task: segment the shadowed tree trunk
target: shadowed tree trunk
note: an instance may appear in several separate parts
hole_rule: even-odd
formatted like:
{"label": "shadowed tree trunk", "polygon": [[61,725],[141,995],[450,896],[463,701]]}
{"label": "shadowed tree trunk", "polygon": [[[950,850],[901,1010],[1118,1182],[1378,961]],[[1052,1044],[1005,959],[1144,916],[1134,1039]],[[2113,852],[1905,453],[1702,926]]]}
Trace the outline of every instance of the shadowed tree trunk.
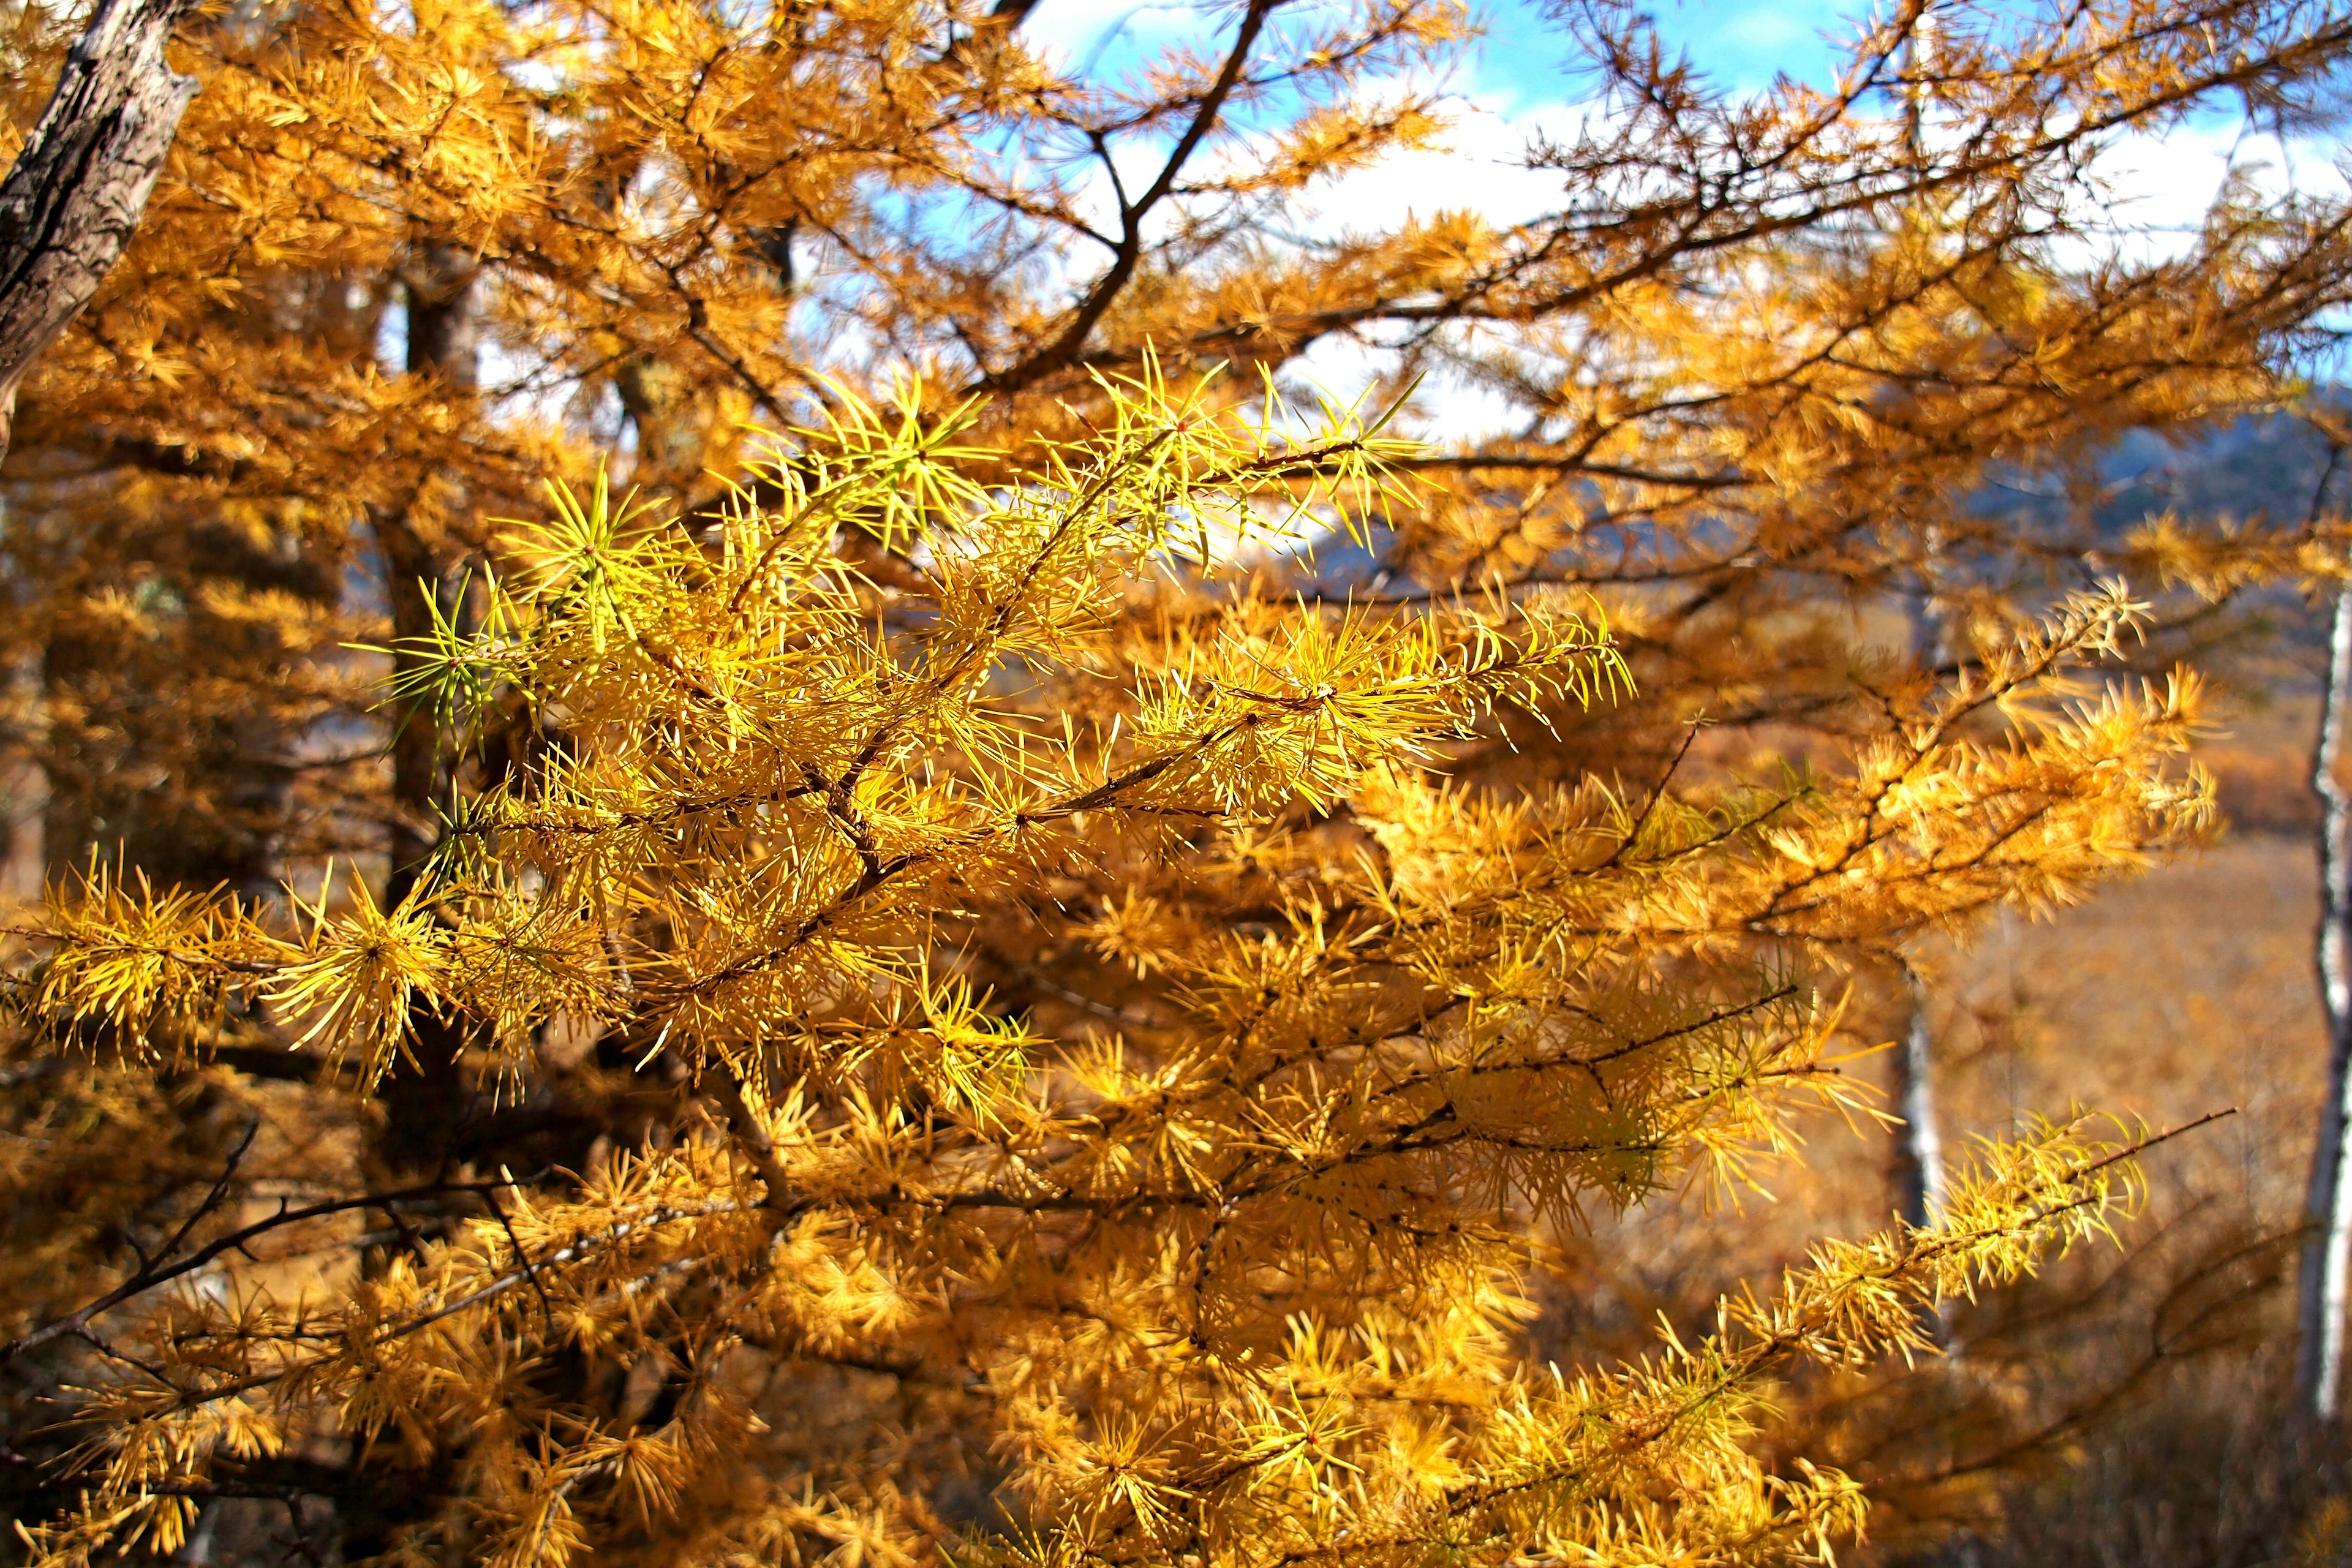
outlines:
{"label": "shadowed tree trunk", "polygon": [[55,93],[0,187],[0,458],[5,458],[17,390],[33,364],[90,299],[136,228],[196,83],[166,68],[163,48],[179,21],[195,10],[195,0],[103,0],[66,58]]}
{"label": "shadowed tree trunk", "polygon": [[[412,374],[434,376],[452,394],[469,395],[478,384],[480,328],[476,305],[477,263],[454,247],[430,243],[421,247],[405,275],[407,300],[404,368]],[[417,704],[396,715],[392,747],[394,821],[390,834],[387,900],[394,904],[408,894],[438,839],[430,826],[447,795],[450,760],[428,705]],[[390,510],[374,521],[384,565],[396,662],[407,662],[410,649],[432,629],[431,594],[444,615],[453,611],[452,561],[417,529],[410,516]]]}
{"label": "shadowed tree trunk", "polygon": [[[421,1004],[411,1019],[415,1060],[395,1064],[379,1092],[384,1119],[378,1150],[394,1171],[433,1169],[444,1163],[464,1124],[468,1095],[462,1067],[463,1032],[436,1011]],[[468,395],[478,386],[480,336],[475,258],[452,247],[436,243],[420,247],[406,274],[407,304],[405,368],[410,374],[436,376],[451,394]],[[436,813],[446,808],[454,783],[454,756],[428,700],[394,713],[391,743],[393,816],[388,839],[387,905],[397,904],[414,890],[439,841]],[[388,511],[374,521],[383,562],[397,667],[414,658],[407,650],[432,630],[428,593],[444,614],[455,614],[453,568],[446,547],[424,535],[406,514]]]}

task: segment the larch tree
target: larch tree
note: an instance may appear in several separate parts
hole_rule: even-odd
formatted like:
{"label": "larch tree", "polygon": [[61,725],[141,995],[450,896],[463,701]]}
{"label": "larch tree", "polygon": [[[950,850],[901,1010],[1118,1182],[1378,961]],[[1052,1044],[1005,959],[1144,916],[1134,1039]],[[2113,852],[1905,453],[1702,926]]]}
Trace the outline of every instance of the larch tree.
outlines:
{"label": "larch tree", "polygon": [[[1560,181],[1559,207],[1516,227],[1437,209],[1382,233],[1268,237],[1325,183],[1443,135],[1443,95],[1418,85],[1475,19],[1444,4],[1244,5],[1202,47],[1092,81],[1024,47],[1025,7],[673,4],[299,8],[190,23],[179,46],[203,82],[142,234],[26,389],[6,479],[16,745],[39,775],[53,897],[10,926],[5,1487],[34,1563],[205,1548],[404,1562],[1751,1562],[1822,1558],[1861,1524],[1858,1489],[1830,1467],[1767,1465],[1751,1441],[1790,1367],[1922,1350],[1932,1308],[2102,1228],[2132,1180],[2128,1151],[2074,1119],[1979,1152],[1942,1194],[1630,1365],[1535,1366],[1518,1333],[1552,1247],[1596,1208],[1742,1180],[1806,1104],[1857,1109],[1843,1047],[1885,1035],[1862,1010],[1922,934],[2063,900],[2203,831],[2196,679],[2109,679],[2147,608],[2094,567],[2205,559],[2169,535],[2126,553],[2019,530],[1969,505],[1981,479],[2135,427],[2186,428],[2279,398],[2352,265],[2342,205],[2232,186],[2182,247],[2141,260],[2095,233],[2104,155],[2210,106],[2319,95],[2352,38],[2343,7],[2272,3],[1902,5],[1863,30],[1833,86],[1720,93],[1614,5],[1565,16],[1594,112],[1528,157]],[[1515,411],[1496,435],[1434,447],[1407,438],[1444,388],[1469,384]],[[1363,399],[1299,396],[1301,356],[1345,342],[1372,361]],[[10,37],[29,83],[71,29],[27,10]]]}

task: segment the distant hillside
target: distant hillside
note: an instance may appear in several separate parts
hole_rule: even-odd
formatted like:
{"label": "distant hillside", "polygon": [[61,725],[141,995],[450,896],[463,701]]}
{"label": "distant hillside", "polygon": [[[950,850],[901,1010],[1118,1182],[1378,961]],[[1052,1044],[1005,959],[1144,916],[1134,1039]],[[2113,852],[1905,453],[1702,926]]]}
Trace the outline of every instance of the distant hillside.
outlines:
{"label": "distant hillside", "polygon": [[[2090,514],[2102,536],[2116,537],[2168,509],[2191,519],[2264,516],[2283,521],[2299,519],[2308,511],[2326,459],[2326,443],[2305,422],[2285,415],[2242,418],[2191,443],[2177,443],[2147,431],[2133,431],[2073,479],[2058,471],[2014,475],[1987,489],[1985,510],[2052,523],[2074,513],[2077,494],[2091,501]],[[2333,496],[2340,505],[2345,492],[2337,489]]]}
{"label": "distant hillside", "polygon": [[[2080,516],[2084,504],[2100,538],[2116,541],[2168,509],[2194,522],[2221,517],[2298,521],[2308,512],[2326,459],[2326,444],[2309,425],[2288,415],[2243,417],[2192,441],[2178,442],[2143,429],[2132,432],[2078,468],[2011,469],[1979,491],[1976,507],[1981,515],[2014,518],[2022,527],[2054,528]],[[1338,533],[1318,536],[1303,553],[1305,575],[1325,592],[1407,590],[1419,584],[1380,575],[1381,556],[1390,542],[1384,531],[1375,530],[1369,548]],[[2352,500],[2352,464],[2331,483],[2331,501],[2339,507]],[[2352,387],[2342,395],[2352,404]]]}

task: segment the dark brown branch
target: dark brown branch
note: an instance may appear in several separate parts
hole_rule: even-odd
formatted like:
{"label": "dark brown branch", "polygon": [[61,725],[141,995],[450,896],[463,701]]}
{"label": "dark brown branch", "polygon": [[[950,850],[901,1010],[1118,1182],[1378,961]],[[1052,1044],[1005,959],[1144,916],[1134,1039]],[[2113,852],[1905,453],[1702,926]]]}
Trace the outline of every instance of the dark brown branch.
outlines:
{"label": "dark brown branch", "polygon": [[56,1339],[84,1334],[92,1321],[123,1302],[198,1269],[229,1251],[240,1249],[255,1238],[287,1225],[361,1209],[382,1208],[404,1200],[456,1193],[488,1193],[515,1184],[508,1178],[491,1181],[431,1183],[391,1192],[330,1200],[297,1208],[281,1205],[278,1213],[217,1237],[176,1264],[159,1259],[76,1311],[0,1345],[0,1364],[5,1364]]}
{"label": "dark brown branch", "polygon": [[1089,289],[1063,332],[1044,348],[1008,369],[984,377],[977,390],[1004,393],[1016,392],[1078,362],[1095,328],[1131,280],[1144,256],[1146,226],[1150,213],[1172,193],[1184,167],[1217,122],[1224,105],[1239,81],[1258,38],[1281,0],[1250,0],[1232,47],[1217,76],[1150,186],[1131,201],[1120,201],[1121,233],[1111,264]]}

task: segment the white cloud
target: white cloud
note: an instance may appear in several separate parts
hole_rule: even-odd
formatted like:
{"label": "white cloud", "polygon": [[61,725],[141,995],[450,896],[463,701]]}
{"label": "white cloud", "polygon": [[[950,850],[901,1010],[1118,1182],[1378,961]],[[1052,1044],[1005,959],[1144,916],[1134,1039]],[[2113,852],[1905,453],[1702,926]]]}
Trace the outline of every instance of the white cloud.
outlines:
{"label": "white cloud", "polygon": [[2233,173],[2273,197],[2293,192],[2308,196],[2341,198],[2348,193],[2346,177],[2334,160],[2332,143],[2251,133],[2242,122],[2216,117],[2173,127],[2163,134],[2119,138],[2099,165],[2108,197],[2105,210],[2088,216],[2114,227],[2146,254],[2159,253],[2192,234]]}
{"label": "white cloud", "polygon": [[1091,67],[1087,74],[1107,70],[1113,75],[1173,42],[1211,37],[1223,19],[1218,11],[1192,0],[1044,0],[1022,23],[1021,37],[1026,44],[1061,69]]}
{"label": "white cloud", "polygon": [[1464,94],[1455,108],[1454,123],[1439,146],[1393,158],[1380,169],[1339,184],[1314,203],[1326,224],[1358,228],[1393,226],[1410,215],[1426,216],[1444,209],[1478,211],[1497,226],[1527,221],[1556,208],[1563,194],[1558,173],[1526,167],[1526,150],[1542,135],[1571,136],[1590,117],[1586,108],[1562,100],[1515,103],[1499,93]]}

